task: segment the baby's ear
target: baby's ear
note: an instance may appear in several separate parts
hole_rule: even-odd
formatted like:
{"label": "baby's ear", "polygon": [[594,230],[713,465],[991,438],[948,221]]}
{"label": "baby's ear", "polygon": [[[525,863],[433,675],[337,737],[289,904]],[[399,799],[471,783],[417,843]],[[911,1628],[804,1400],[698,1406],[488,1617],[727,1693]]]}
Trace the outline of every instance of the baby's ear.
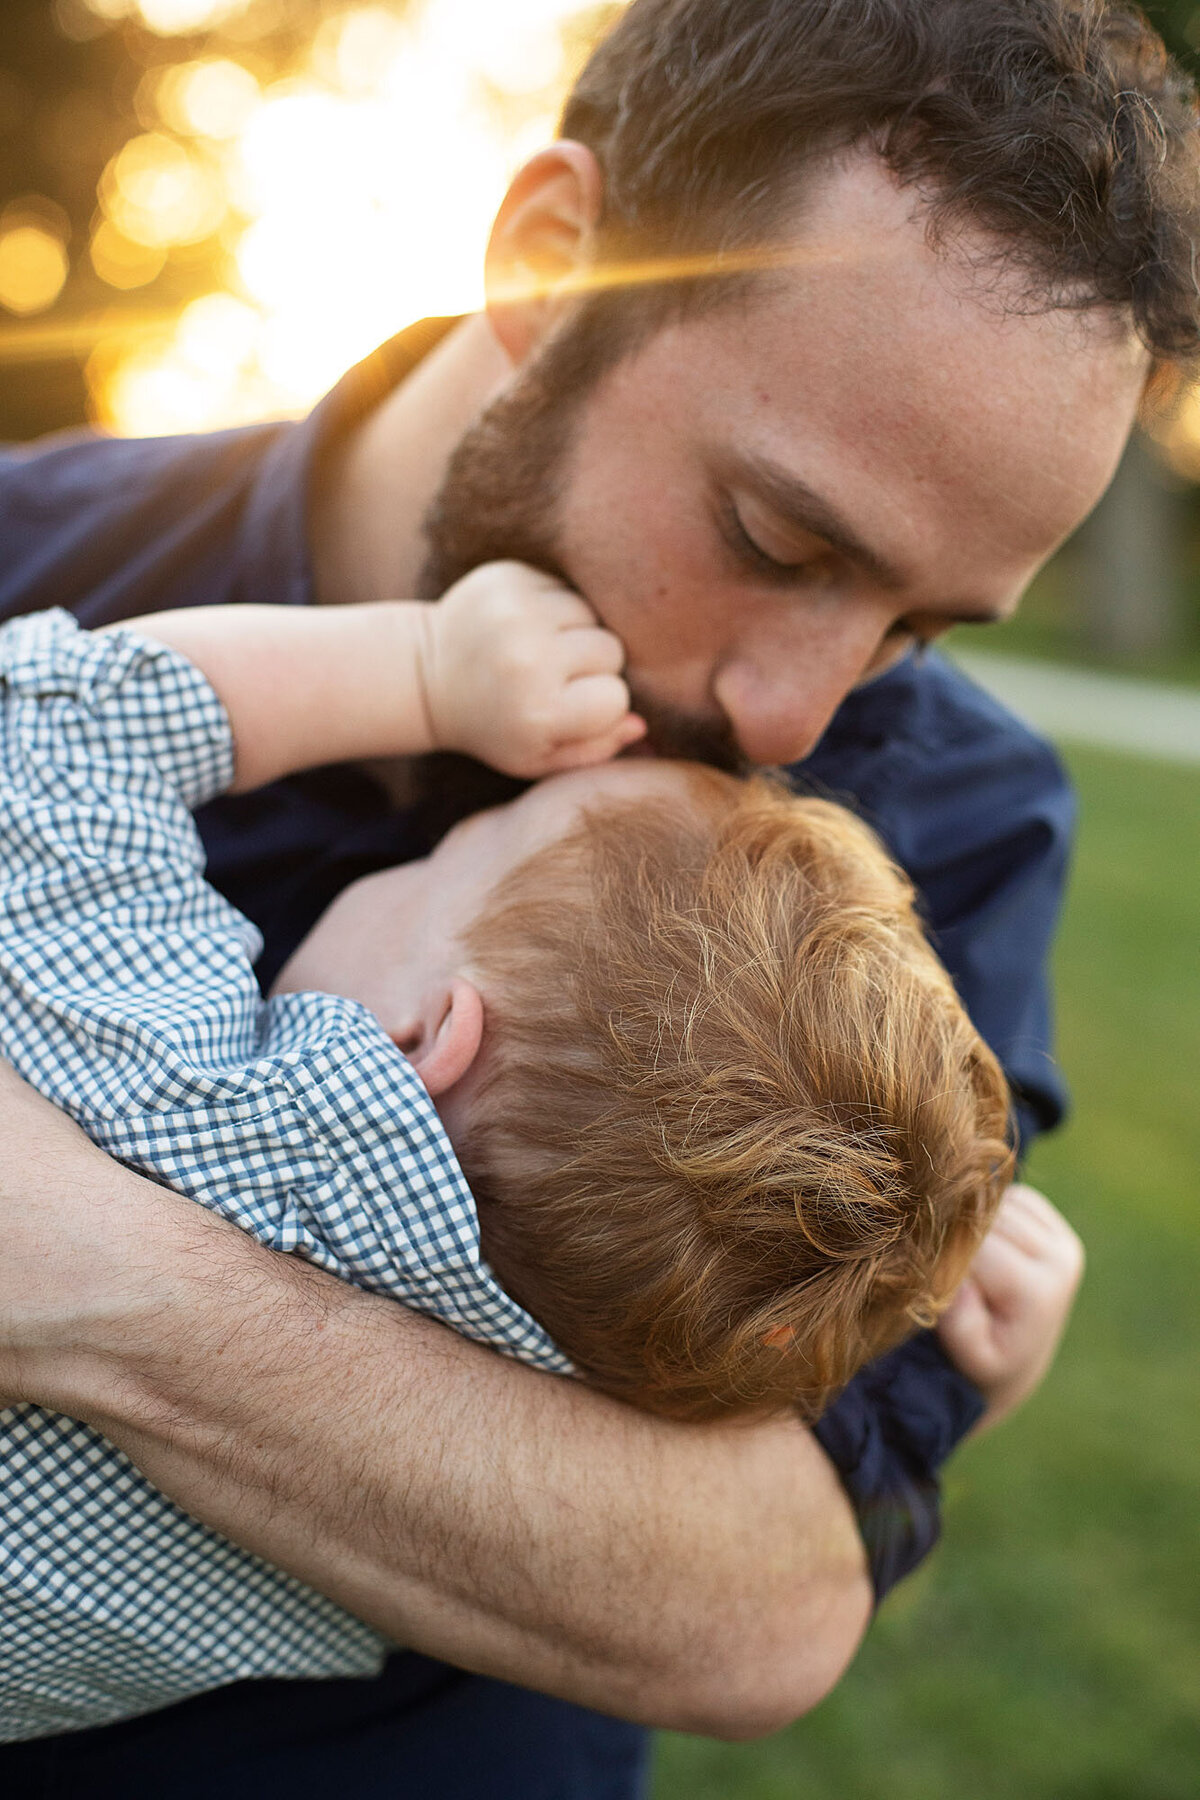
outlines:
{"label": "baby's ear", "polygon": [[456,977],[446,985],[431,988],[425,996],[421,1018],[415,1027],[405,1032],[392,1032],[393,1040],[408,1058],[434,1100],[462,1079],[476,1060],[482,1041],[484,1017],[483,1003],[478,989],[464,978]]}

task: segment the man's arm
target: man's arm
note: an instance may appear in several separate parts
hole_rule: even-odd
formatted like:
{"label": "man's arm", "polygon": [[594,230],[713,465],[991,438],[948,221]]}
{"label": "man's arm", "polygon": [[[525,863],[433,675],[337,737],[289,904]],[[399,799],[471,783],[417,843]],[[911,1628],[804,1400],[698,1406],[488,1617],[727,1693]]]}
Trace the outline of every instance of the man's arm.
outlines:
{"label": "man's arm", "polygon": [[6,1070],[0,1083],[0,1204],[7,1243],[0,1284],[0,1392],[53,1405],[106,1431],[162,1489],[207,1522],[305,1580],[399,1641],[435,1656],[635,1720],[737,1738],[775,1729],[820,1701],[851,1658],[869,1616],[870,1593],[857,1526],[831,1466],[810,1435],[789,1421],[725,1428],[680,1426],[641,1415],[576,1384],[541,1375],[474,1347],[435,1324],[269,1252],[206,1212],[113,1164]]}

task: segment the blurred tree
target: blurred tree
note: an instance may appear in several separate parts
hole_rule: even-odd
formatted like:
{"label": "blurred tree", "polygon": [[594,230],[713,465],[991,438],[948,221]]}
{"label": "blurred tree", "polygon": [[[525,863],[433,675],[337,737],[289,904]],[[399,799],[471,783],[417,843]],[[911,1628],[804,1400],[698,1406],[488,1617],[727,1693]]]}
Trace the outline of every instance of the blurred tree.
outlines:
{"label": "blurred tree", "polygon": [[1082,621],[1086,648],[1107,661],[1136,663],[1169,655],[1184,639],[1183,580],[1188,506],[1185,484],[1171,472],[1140,431],[1132,439],[1107,495],[1078,534],[1078,568],[1082,586]]}
{"label": "blurred tree", "polygon": [[1192,66],[1200,46],[1200,7],[1195,0],[1153,0],[1142,9],[1162,35],[1169,49],[1187,66]]}
{"label": "blurred tree", "polygon": [[[1065,557],[1058,590],[1065,595],[1065,609],[1079,618],[1079,636],[1072,647],[1069,630],[1056,634],[1071,647],[1113,662],[1161,668],[1186,649],[1200,632],[1200,616],[1191,548],[1200,511],[1198,493],[1173,476],[1149,439],[1139,432],[1132,441],[1111,487]],[[1200,48],[1200,4],[1195,0],[1159,0],[1142,7],[1172,53],[1195,74]]]}

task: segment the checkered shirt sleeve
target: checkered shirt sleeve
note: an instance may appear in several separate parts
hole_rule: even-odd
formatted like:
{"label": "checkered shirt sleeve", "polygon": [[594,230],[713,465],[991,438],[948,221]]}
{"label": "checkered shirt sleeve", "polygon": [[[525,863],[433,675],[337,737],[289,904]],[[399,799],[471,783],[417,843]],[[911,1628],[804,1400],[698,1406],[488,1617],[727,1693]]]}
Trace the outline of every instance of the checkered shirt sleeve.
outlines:
{"label": "checkered shirt sleeve", "polygon": [[[475,1205],[421,1081],[365,1008],[333,996],[306,994],[261,1001],[251,966],[260,944],[252,925],[203,881],[203,852],[188,810],[223,789],[233,774],[229,723],[211,687],[186,660],[125,630],[91,637],[59,612],[19,620],[0,630],[0,1053],[113,1155],[221,1213],[261,1241],[439,1318],[464,1334],[544,1369],[569,1374],[570,1366],[539,1325],[501,1289],[481,1258]],[[0,1527],[0,1739],[31,1737],[107,1722],[248,1676],[329,1676],[372,1672],[386,1648],[374,1633],[314,1592],[218,1537],[159,1494],[116,1448],[88,1428],[35,1407],[0,1412],[5,1511]]]}

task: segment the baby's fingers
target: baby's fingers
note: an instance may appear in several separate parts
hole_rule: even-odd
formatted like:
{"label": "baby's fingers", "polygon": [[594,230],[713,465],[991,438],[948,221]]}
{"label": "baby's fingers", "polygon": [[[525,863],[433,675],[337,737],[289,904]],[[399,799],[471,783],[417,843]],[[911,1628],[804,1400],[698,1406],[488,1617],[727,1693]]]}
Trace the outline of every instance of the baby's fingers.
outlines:
{"label": "baby's fingers", "polygon": [[629,714],[630,698],[628,687],[620,676],[606,673],[580,676],[567,682],[561,691],[555,733],[558,744],[564,747],[612,732]]}
{"label": "baby's fingers", "polygon": [[625,664],[625,651],[619,637],[598,625],[587,628],[575,628],[559,633],[559,645],[563,660],[562,666],[566,676],[577,678],[595,674],[620,674]]}
{"label": "baby's fingers", "polygon": [[1027,1293],[1031,1275],[1037,1266],[1036,1260],[1009,1236],[994,1226],[975,1253],[970,1270],[970,1278],[992,1312],[1001,1317],[1007,1317],[1013,1311],[1019,1309]]}
{"label": "baby's fingers", "polygon": [[556,731],[557,745],[548,762],[548,769],[556,772],[598,764],[618,754],[645,734],[645,722],[629,711],[629,691],[624,681],[616,675],[587,675],[568,682],[563,692]]}
{"label": "baby's fingers", "polygon": [[986,1301],[977,1283],[969,1276],[962,1284],[951,1303],[937,1324],[937,1333],[948,1356],[968,1376],[981,1376],[987,1371],[990,1359],[994,1352],[992,1316]]}
{"label": "baby's fingers", "polygon": [[1056,1279],[1060,1275],[1077,1283],[1082,1275],[1084,1256],[1081,1240],[1059,1211],[1039,1192],[1023,1184],[1015,1184],[1006,1191],[992,1228],[991,1237],[1005,1240]]}
{"label": "baby's fingers", "polygon": [[592,766],[611,760],[645,736],[646,723],[636,715],[628,714],[612,732],[564,746],[554,753],[546,773],[560,773]]}

